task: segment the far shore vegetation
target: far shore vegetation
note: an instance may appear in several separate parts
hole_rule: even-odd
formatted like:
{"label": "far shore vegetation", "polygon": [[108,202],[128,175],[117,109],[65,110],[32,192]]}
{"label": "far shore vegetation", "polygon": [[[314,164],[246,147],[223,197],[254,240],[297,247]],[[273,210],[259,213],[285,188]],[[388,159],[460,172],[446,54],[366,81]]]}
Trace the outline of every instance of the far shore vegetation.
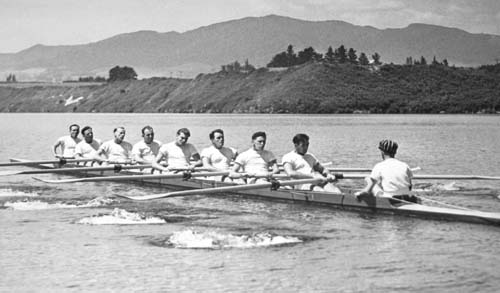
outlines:
{"label": "far shore vegetation", "polygon": [[[162,77],[137,80],[137,74],[131,66],[116,66],[110,69],[108,78],[97,76],[83,76],[75,80],[68,80],[63,83],[68,85],[65,91],[57,94],[47,83],[28,91],[28,86],[18,87],[13,85],[20,84],[14,73],[9,75],[0,90],[0,111],[7,112],[70,112],[162,112],[231,113],[500,113],[500,64],[487,65],[471,68],[452,66],[446,59],[438,60],[434,57],[429,61],[423,56],[406,58],[404,64],[383,64],[383,57],[377,52],[369,54],[341,46],[335,49],[329,47],[324,55],[309,47],[296,53],[291,44],[285,50],[273,56],[265,68],[256,68],[246,59],[242,64],[238,61],[223,65],[218,73],[200,74],[193,79],[166,78]],[[72,100],[81,96],[79,101],[68,103],[68,99]],[[11,90],[5,90],[7,85],[12,85]],[[49,97],[56,100],[55,104]]]}

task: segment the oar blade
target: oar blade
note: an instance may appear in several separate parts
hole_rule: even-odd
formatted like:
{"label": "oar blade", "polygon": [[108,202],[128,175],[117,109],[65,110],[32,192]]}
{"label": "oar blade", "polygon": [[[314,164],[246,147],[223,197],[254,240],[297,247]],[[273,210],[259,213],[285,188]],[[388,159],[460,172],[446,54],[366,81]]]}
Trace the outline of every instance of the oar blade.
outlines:
{"label": "oar blade", "polygon": [[24,171],[8,170],[6,171],[0,171],[0,176],[6,176],[15,175],[24,174]]}
{"label": "oar blade", "polygon": [[80,182],[84,181],[85,178],[78,178],[64,179],[54,180],[41,178],[35,177],[31,177],[35,180],[40,181],[46,183],[54,184],[63,183],[71,183]]}

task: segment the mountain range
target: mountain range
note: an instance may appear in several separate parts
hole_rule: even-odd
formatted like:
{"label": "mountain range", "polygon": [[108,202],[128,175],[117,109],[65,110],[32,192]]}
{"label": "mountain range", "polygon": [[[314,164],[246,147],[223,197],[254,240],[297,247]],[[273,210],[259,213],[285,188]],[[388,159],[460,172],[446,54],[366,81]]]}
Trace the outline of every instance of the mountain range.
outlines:
{"label": "mountain range", "polygon": [[241,64],[246,60],[256,67],[261,67],[270,62],[273,56],[285,50],[289,44],[293,45],[295,53],[311,45],[318,53],[324,53],[330,45],[335,49],[341,45],[355,49],[358,55],[363,51],[368,57],[377,52],[381,57],[383,63],[403,64],[409,56],[419,60],[422,55],[430,62],[434,57],[439,61],[446,59],[450,65],[470,67],[498,62],[500,55],[500,36],[487,34],[473,34],[459,29],[425,24],[412,24],[404,28],[379,29],[369,26],[359,26],[341,21],[307,21],[275,15],[262,17],[250,17],[215,24],[182,33],[170,32],[141,31],[119,35],[93,43],[76,45],[54,46],[37,45],[16,53],[0,54],[0,76],[15,74],[18,81],[30,80],[51,81],[58,81],[86,76],[107,76],[110,69],[116,65],[133,67],[141,79],[156,76],[191,78],[200,73],[208,73],[220,70],[221,66],[238,60]]}

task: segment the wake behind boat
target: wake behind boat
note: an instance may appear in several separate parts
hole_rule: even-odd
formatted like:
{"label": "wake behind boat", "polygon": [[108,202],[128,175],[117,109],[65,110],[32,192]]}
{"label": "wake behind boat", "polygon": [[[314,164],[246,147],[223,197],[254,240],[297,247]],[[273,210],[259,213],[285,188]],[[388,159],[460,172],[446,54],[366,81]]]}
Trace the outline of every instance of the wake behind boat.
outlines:
{"label": "wake behind boat", "polygon": [[[283,200],[328,206],[345,210],[368,213],[400,215],[430,219],[468,222],[486,224],[500,225],[500,213],[487,212],[465,209],[429,206],[385,197],[372,197],[360,201],[350,192],[338,194],[328,192],[296,190],[287,187],[286,180],[283,186],[266,184],[260,186],[240,185],[203,178],[211,173],[203,174],[203,177],[186,178],[185,176],[169,177],[164,174],[158,174],[151,176],[139,171],[121,169],[118,176],[115,169],[94,169],[90,168],[80,169],[74,169],[78,166],[67,164],[66,174],[81,177],[100,177],[104,180],[124,181],[128,183],[162,186],[174,190],[180,190],[180,192],[171,192],[144,198],[133,196],[118,195],[116,196],[137,200],[155,199],[174,196],[201,195],[208,193],[225,194],[235,194],[250,197],[255,197],[273,200]],[[61,173],[62,169],[50,164],[32,164],[30,160],[18,159],[11,159],[11,162],[26,163],[31,167],[52,170]],[[363,174],[344,175],[344,178],[363,178]],[[430,179],[439,179],[434,175],[429,175]],[[476,178],[469,175],[470,179]],[[112,175],[112,178],[105,178]],[[490,179],[498,177],[490,177]]]}

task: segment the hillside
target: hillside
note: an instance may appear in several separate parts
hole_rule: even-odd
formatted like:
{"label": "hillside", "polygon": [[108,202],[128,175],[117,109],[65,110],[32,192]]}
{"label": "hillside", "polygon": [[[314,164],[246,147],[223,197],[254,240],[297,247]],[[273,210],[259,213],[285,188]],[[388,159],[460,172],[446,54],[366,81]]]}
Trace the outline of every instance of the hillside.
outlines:
{"label": "hillside", "polygon": [[291,43],[297,52],[311,46],[320,53],[325,53],[329,46],[336,48],[343,44],[346,48],[354,48],[359,54],[363,52],[370,56],[377,51],[381,55],[381,62],[403,64],[407,57],[419,58],[423,56],[430,61],[434,56],[439,60],[447,59],[450,65],[465,66],[475,66],[491,63],[500,56],[500,36],[483,34],[473,34],[459,29],[423,24],[412,24],[404,28],[380,29],[367,26],[359,26],[340,21],[308,21],[274,15],[262,17],[251,17],[214,24],[182,33],[170,32],[139,31],[119,35],[93,43],[67,46],[51,46],[37,45],[17,53],[7,54],[0,54],[0,76],[15,74],[18,80],[58,81],[86,76],[107,76],[109,69],[117,65],[134,67],[141,79],[155,76],[166,77],[192,78],[201,73],[207,73],[219,70],[221,64],[227,64],[236,60],[243,62],[247,59],[257,67],[265,66],[277,52],[285,50]]}
{"label": "hillside", "polygon": [[347,64],[330,64],[318,62],[281,70],[270,71],[264,67],[251,73],[222,72],[200,75],[194,79],[157,78],[116,82],[108,84],[60,85],[47,84],[30,87],[10,87],[6,85],[0,87],[0,111],[5,112],[183,112],[232,113],[349,113],[357,112],[382,113],[468,113],[500,111],[500,65],[482,67],[478,69],[446,67],[441,65],[384,65],[377,69]]}

